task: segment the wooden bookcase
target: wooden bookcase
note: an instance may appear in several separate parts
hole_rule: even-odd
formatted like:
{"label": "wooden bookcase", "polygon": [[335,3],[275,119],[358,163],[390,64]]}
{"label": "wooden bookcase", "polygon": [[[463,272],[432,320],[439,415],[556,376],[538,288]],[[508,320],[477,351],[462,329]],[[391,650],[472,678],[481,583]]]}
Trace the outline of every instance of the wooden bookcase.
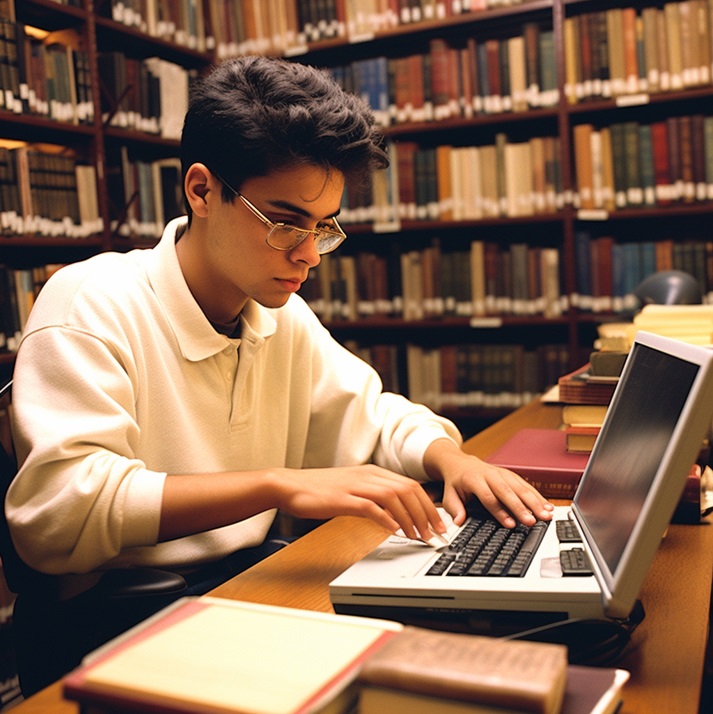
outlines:
{"label": "wooden bookcase", "polygon": [[[0,236],[0,264],[22,269],[77,260],[98,251],[150,245],[158,238],[158,223],[131,216],[140,203],[126,183],[127,167],[140,162],[172,168],[178,150],[177,136],[145,131],[141,123],[120,127],[108,97],[107,53],[141,62],[153,56],[184,69],[187,77],[236,52],[263,51],[328,68],[338,75],[379,58],[395,77],[396,60],[427,56],[433,70],[436,48],[465,51],[471,43],[500,53],[500,94],[487,95],[477,109],[465,111],[460,95],[451,109],[435,109],[434,116],[393,112],[385,130],[397,169],[409,164],[408,148],[431,155],[443,148],[479,153],[484,166],[484,147],[521,146],[538,139],[556,143],[555,197],[531,210],[527,204],[473,215],[467,196],[459,208],[413,211],[378,202],[384,193],[376,190],[366,213],[354,209],[354,195],[342,213],[350,240],[316,270],[304,293],[337,337],[378,365],[388,385],[434,403],[471,432],[586,360],[600,322],[618,320],[630,305],[625,298],[645,270],[667,267],[667,261],[696,273],[705,294],[713,289],[713,248],[705,229],[713,213],[712,138],[707,139],[708,164],[692,159],[707,153],[688,152],[685,171],[697,171],[692,197],[685,186],[680,195],[632,186],[632,196],[617,205],[616,196],[602,196],[601,174],[585,171],[592,163],[622,169],[626,155],[606,163],[602,153],[620,124],[639,127],[639,139],[650,125],[710,117],[713,3],[535,0],[519,3],[489,2],[487,8],[440,16],[434,12],[459,3],[410,3],[411,12],[420,7],[420,21],[355,23],[348,0],[320,2],[321,16],[309,16],[316,4],[301,0],[276,3],[202,1],[196,41],[166,25],[140,25],[128,10],[121,23],[111,0],[25,0],[15,3],[16,21],[52,32],[71,31],[88,59],[93,119],[78,124],[0,108],[0,140],[51,144],[94,167],[101,229],[84,238],[41,237],[33,233]],[[444,299],[425,300],[407,315],[393,304],[408,305],[402,287],[406,275],[432,275],[429,265],[456,264],[473,279],[472,261],[480,245],[501,268],[485,302],[473,293],[448,307]],[[707,72],[683,66],[664,88],[661,76],[624,77],[623,84],[601,80],[610,58],[618,68],[647,57],[653,71],[654,55],[644,41],[654,12],[671,24],[672,5],[679,11],[678,22],[692,12],[699,22],[690,22],[677,47],[681,61],[691,62],[690,46],[707,57]],[[533,29],[550,40],[547,68],[525,82],[539,81],[540,94],[516,94],[523,77],[503,71],[526,48],[525,35]],[[528,273],[529,295],[502,295],[523,286],[523,257],[532,272],[543,254],[554,260],[555,294],[544,307],[533,272]],[[366,297],[363,268],[376,255],[392,273],[384,310],[374,308],[375,296]],[[624,37],[624,26],[639,33],[638,53],[597,55],[596,49],[608,46],[594,28],[608,26],[611,37]],[[626,287],[613,287],[611,271],[590,267],[618,260],[626,252]],[[511,151],[510,176],[522,178],[523,155]],[[490,385],[464,385],[464,375],[476,373]],[[0,354],[0,369],[10,373],[14,357]],[[243,8],[242,39],[227,33],[239,31],[236,8]],[[700,25],[709,31],[693,40],[689,33]],[[445,388],[459,392],[460,398],[437,396]],[[582,154],[582,135],[595,146]],[[448,385],[433,376],[439,365]],[[265,29],[279,19],[280,33]],[[443,273],[437,273],[435,283],[443,291]],[[420,299],[425,285],[419,282],[415,294]],[[459,187],[463,173],[449,182]],[[659,245],[658,264],[650,260]]]}

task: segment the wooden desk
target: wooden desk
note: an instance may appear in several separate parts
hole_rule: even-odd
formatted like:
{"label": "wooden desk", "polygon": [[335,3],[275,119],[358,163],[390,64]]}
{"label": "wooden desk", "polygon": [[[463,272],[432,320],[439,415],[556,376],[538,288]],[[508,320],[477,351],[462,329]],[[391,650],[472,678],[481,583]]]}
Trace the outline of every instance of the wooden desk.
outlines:
{"label": "wooden desk", "polygon": [[[634,635],[632,647],[620,664],[631,671],[632,677],[624,692],[624,704],[621,714],[697,714],[707,636],[713,567],[713,526],[705,524],[698,526],[671,526],[643,586],[642,599],[648,616]],[[374,548],[386,535],[385,531],[367,520],[340,516],[321,526],[288,547],[213,591],[215,596],[321,611],[332,611],[327,584],[351,564]],[[468,441],[464,450],[480,456],[487,456],[517,430],[526,426],[558,427],[561,414],[560,407],[535,403],[520,410]],[[18,714],[76,714],[77,706],[61,699],[61,686],[58,682],[13,709]]]}

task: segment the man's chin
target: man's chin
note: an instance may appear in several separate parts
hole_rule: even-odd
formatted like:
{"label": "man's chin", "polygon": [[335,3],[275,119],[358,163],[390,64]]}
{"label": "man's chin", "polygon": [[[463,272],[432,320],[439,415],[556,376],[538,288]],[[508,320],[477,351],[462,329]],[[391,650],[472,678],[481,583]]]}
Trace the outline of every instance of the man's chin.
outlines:
{"label": "man's chin", "polygon": [[253,298],[257,303],[266,308],[279,308],[284,306],[292,295],[290,292],[286,294],[277,296],[265,296]]}

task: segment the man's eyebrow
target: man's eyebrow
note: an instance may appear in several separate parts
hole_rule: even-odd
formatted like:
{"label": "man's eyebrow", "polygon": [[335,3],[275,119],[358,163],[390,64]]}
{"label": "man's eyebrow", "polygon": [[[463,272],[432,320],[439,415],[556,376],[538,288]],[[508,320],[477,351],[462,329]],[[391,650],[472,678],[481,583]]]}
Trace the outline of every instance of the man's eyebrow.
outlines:
{"label": "man's eyebrow", "polygon": [[[314,219],[315,217],[307,210],[295,205],[288,201],[277,199],[273,200],[269,200],[268,202],[272,207],[285,210],[302,216],[309,219]],[[336,217],[340,214],[341,208],[339,208],[334,212],[317,220],[323,220]]]}

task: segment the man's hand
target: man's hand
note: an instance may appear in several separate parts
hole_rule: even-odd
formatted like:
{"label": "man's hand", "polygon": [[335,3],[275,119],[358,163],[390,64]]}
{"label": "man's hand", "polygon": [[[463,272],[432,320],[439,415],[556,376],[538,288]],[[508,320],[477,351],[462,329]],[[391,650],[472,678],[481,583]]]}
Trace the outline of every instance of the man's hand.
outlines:
{"label": "man's hand", "polygon": [[552,517],[553,506],[530,484],[512,471],[491,465],[471,455],[466,454],[454,443],[444,439],[433,442],[425,452],[424,465],[430,477],[444,481],[443,506],[459,526],[466,518],[465,504],[474,496],[505,527],[514,527],[518,522],[532,526],[537,519],[548,520]]}
{"label": "man's hand", "polygon": [[374,465],[295,470],[280,469],[276,476],[276,483],[279,507],[297,517],[322,519],[340,515],[353,515],[369,518],[393,532],[401,528],[407,537],[429,539],[433,533],[442,534],[446,532],[446,527],[431,499],[417,481]]}

